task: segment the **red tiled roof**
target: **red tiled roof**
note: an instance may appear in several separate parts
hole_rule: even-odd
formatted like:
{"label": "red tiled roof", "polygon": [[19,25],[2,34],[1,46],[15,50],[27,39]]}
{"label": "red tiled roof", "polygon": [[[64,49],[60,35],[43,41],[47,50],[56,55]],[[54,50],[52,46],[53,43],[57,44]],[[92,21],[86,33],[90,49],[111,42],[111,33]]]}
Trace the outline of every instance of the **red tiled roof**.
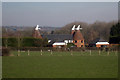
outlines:
{"label": "red tiled roof", "polygon": [[81,30],[79,30],[75,31],[75,34],[73,36],[73,40],[84,40],[84,39],[81,32],[79,31]]}
{"label": "red tiled roof", "polygon": [[37,30],[35,30],[33,36],[35,38],[42,38],[42,37],[39,31]]}

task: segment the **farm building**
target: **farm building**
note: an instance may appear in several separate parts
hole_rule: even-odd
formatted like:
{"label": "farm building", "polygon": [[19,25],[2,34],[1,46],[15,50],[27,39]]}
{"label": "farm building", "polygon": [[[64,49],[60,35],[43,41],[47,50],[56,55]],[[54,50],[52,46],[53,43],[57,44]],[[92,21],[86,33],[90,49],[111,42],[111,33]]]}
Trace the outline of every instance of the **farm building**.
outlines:
{"label": "farm building", "polygon": [[38,38],[42,39],[42,37],[39,31],[40,30],[39,25],[37,25],[34,31],[33,36],[34,38]]}
{"label": "farm building", "polygon": [[33,35],[34,38],[42,38],[40,39],[45,38],[49,39],[48,40],[48,43],[51,43],[53,47],[63,47],[67,46],[68,43],[72,43],[77,47],[84,47],[84,39],[81,32],[80,33],[80,29],[83,29],[79,27],[81,26],[80,25],[76,26],[78,27],[76,28],[75,24],[72,29],[71,34],[54,34],[44,35],[40,35],[39,29],[38,26],[36,27]]}
{"label": "farm building", "polygon": [[49,35],[42,35],[43,38],[47,38],[49,43],[52,44],[53,47],[58,47],[56,46],[61,47],[59,46],[64,47],[68,44],[66,43],[73,43],[73,39],[72,41],[73,37],[71,34],[51,34]]}
{"label": "farm building", "polygon": [[99,47],[97,48],[102,47],[108,47],[109,45],[109,43],[103,39],[101,38],[96,38],[96,39],[92,41],[89,45],[91,47]]}
{"label": "farm building", "polygon": [[[81,26],[79,25],[76,29],[72,29],[72,33],[71,33],[73,36],[73,43],[78,47],[84,47],[84,39],[81,32],[80,33],[80,29],[83,29],[79,27]],[[74,28],[74,27],[73,26],[73,28]]]}

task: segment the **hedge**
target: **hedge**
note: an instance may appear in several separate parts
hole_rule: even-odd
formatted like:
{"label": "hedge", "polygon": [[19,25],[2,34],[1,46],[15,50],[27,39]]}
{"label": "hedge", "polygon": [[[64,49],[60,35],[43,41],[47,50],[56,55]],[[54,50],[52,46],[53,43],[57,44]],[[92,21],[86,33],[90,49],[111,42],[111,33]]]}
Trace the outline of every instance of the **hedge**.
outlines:
{"label": "hedge", "polygon": [[24,38],[2,38],[2,45],[4,48],[6,44],[8,47],[20,47],[18,48],[23,47],[46,47],[48,44],[48,40],[46,38],[44,39],[35,38],[31,37],[28,37]]}

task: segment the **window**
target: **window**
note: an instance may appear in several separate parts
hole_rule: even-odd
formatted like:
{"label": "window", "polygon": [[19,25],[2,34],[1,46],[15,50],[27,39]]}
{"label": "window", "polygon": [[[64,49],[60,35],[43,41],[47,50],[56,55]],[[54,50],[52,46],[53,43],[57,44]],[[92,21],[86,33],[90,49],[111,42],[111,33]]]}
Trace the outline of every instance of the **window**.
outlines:
{"label": "window", "polygon": [[83,40],[81,40],[81,43],[83,43]]}
{"label": "window", "polygon": [[80,46],[83,47],[83,45]]}
{"label": "window", "polygon": [[77,40],[75,40],[75,43],[77,43]]}

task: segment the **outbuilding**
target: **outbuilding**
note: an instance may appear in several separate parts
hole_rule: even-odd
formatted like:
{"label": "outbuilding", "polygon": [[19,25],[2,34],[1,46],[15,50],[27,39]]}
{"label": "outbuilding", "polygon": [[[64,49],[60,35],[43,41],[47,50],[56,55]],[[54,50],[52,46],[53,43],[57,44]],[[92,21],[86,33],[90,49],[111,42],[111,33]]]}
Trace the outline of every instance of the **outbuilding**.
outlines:
{"label": "outbuilding", "polygon": [[108,42],[101,38],[97,38],[93,40],[89,45],[89,47],[99,47],[97,48],[102,47],[109,47],[109,42]]}

